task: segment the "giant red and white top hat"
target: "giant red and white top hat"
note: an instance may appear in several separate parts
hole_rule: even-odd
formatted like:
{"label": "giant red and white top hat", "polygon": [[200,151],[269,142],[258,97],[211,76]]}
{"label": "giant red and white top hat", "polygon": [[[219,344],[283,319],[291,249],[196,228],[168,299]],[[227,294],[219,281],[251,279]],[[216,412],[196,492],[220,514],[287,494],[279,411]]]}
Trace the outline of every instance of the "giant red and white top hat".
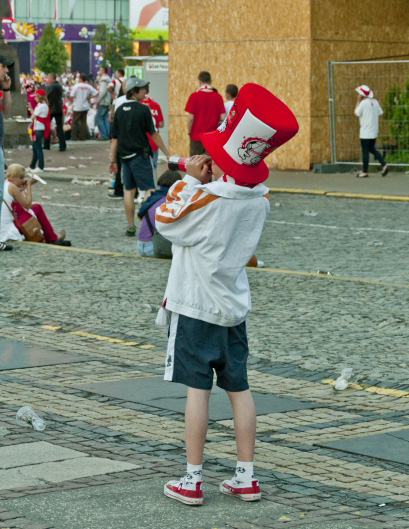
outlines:
{"label": "giant red and white top hat", "polygon": [[264,161],[266,156],[292,138],[298,131],[298,124],[296,118],[287,106],[264,87],[253,83],[248,83],[241,88],[227,117],[216,131],[201,134],[201,140],[207,152],[218,166],[228,175],[243,183],[256,184],[265,181],[268,177],[268,169]]}

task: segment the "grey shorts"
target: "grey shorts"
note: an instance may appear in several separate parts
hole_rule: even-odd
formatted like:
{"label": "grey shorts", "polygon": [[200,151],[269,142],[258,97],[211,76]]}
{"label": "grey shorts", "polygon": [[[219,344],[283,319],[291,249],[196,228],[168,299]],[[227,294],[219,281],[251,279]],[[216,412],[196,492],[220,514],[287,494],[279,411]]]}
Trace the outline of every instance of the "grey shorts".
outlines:
{"label": "grey shorts", "polygon": [[245,322],[233,327],[224,327],[202,321],[178,314],[172,312],[169,330],[168,343],[165,367],[165,380],[181,383],[194,388],[208,390],[212,389],[214,372],[217,377],[217,386],[229,392],[240,392],[248,389],[247,370],[248,346]]}
{"label": "grey shorts", "polygon": [[131,190],[137,188],[141,190],[155,189],[153,161],[151,157],[145,158],[139,154],[128,160],[121,159],[122,172],[121,174],[123,185],[126,190]]}

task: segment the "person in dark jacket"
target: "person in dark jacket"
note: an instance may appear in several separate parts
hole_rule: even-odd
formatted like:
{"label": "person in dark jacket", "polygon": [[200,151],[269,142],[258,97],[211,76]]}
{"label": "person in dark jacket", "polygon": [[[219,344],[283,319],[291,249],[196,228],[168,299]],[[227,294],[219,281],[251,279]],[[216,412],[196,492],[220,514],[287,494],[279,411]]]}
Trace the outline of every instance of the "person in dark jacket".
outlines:
{"label": "person in dark jacket", "polygon": [[[46,88],[46,94],[50,107],[50,116],[51,120],[55,117],[57,134],[59,141],[59,151],[65,151],[66,149],[65,135],[63,129],[63,89],[61,85],[57,80],[57,77],[55,73],[48,73],[46,80],[47,85]],[[50,149],[50,139],[44,141],[44,149]]]}

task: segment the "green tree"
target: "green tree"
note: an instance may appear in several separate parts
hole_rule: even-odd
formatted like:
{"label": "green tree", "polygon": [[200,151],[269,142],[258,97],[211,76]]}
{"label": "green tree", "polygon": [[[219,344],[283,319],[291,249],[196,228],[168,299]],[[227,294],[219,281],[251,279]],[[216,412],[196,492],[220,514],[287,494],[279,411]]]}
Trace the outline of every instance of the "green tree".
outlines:
{"label": "green tree", "polygon": [[113,26],[104,24],[98,25],[92,42],[97,45],[100,45],[104,54],[101,66],[110,66],[112,69],[123,68],[125,64],[123,57],[133,55],[133,43],[128,29],[122,24],[118,23],[115,30]]}
{"label": "green tree", "polygon": [[162,36],[160,35],[159,35],[157,40],[152,41],[150,47],[150,55],[167,55],[167,53],[165,53],[165,42]]}
{"label": "green tree", "polygon": [[409,78],[404,89],[396,86],[392,87],[386,92],[384,100],[384,114],[383,118],[388,121],[388,126],[389,132],[394,141],[393,152],[388,157],[389,162],[394,161],[398,163],[409,163]]}
{"label": "green tree", "polygon": [[66,63],[69,57],[64,45],[60,40],[55,31],[55,30],[50,22],[44,26],[42,34],[38,44],[35,49],[36,63],[36,67],[41,71],[47,74],[53,72],[59,74],[63,73],[66,68]]}

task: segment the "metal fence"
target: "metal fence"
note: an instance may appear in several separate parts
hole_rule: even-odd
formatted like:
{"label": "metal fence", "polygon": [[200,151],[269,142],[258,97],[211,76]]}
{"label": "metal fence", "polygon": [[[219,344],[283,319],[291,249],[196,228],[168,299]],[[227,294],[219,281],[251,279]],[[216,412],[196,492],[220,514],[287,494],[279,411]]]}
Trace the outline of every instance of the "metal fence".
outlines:
{"label": "metal fence", "polygon": [[[379,119],[379,132],[377,142],[377,149],[382,152],[388,164],[394,166],[409,166],[409,60],[375,60],[372,61],[328,62],[328,88],[330,127],[331,157],[333,163],[354,164],[360,163],[361,155],[359,136],[359,120],[354,113],[357,96],[355,88],[363,84],[367,85],[374,91],[374,96],[380,104],[384,113]],[[376,165],[371,159],[371,164]]]}

